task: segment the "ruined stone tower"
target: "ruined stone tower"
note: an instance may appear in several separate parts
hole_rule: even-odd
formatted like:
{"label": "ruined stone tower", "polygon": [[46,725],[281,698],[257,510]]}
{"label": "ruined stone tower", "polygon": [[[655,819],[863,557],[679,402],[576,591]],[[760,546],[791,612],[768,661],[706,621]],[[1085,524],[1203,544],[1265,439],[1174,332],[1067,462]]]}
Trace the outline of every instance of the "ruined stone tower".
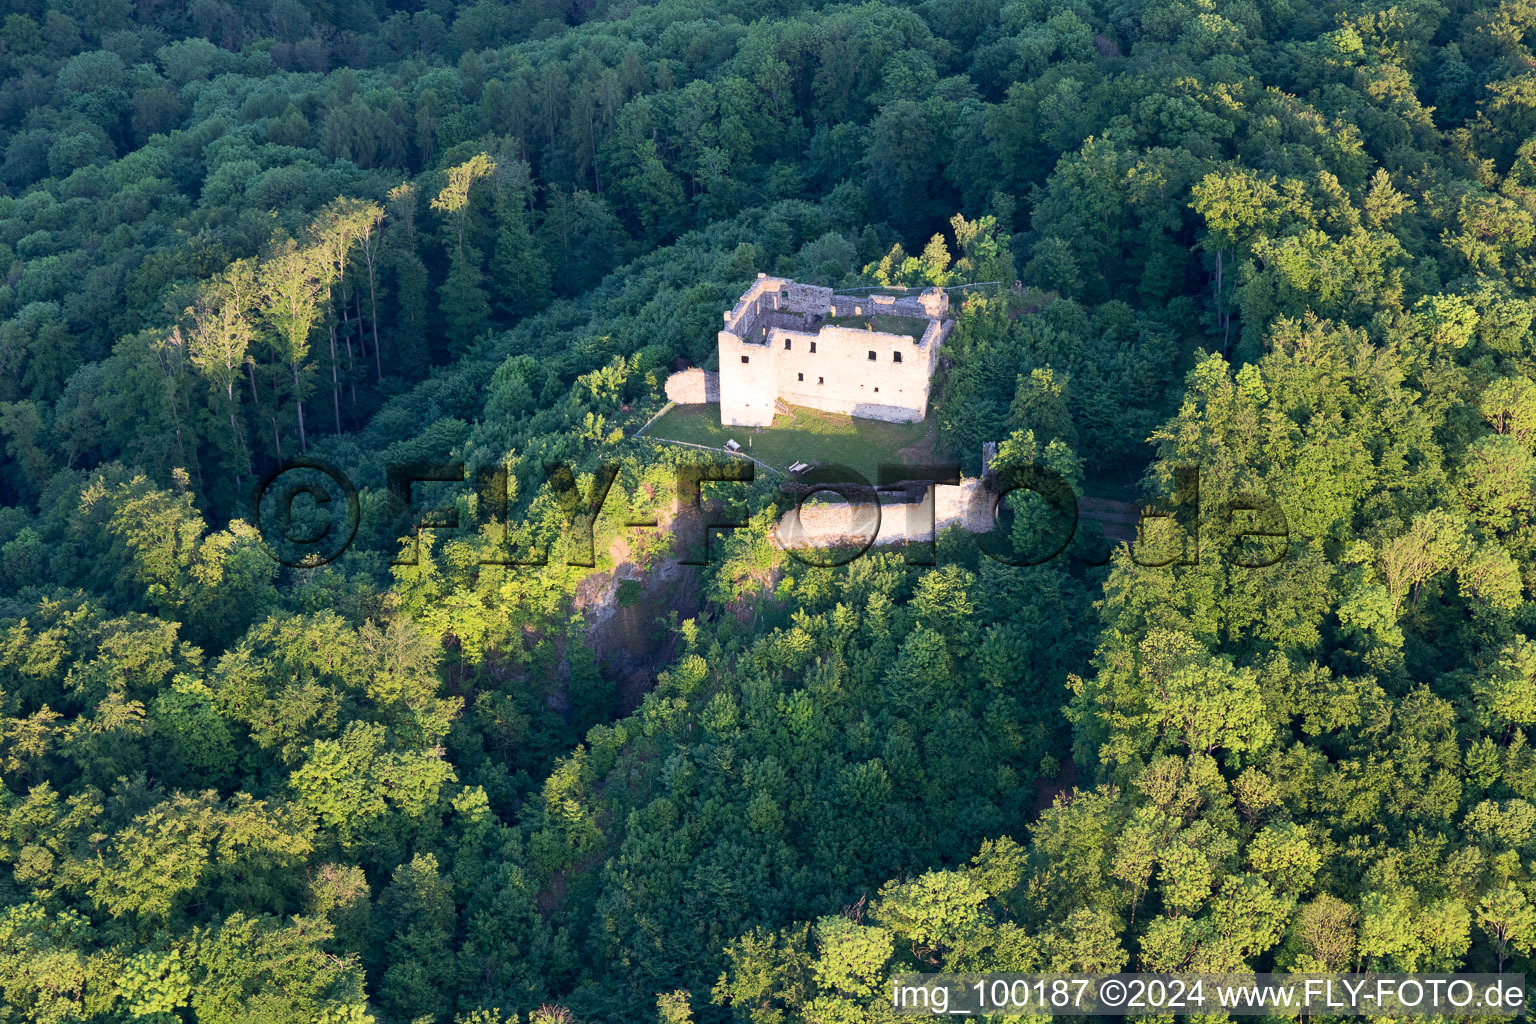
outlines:
{"label": "ruined stone tower", "polygon": [[766,426],[772,423],[777,401],[860,417],[897,422],[916,422],[925,418],[930,383],[940,345],[955,322],[947,318],[948,295],[933,287],[914,298],[879,295],[856,297],[835,295],[832,289],[761,275],[726,314],[718,336],[721,421],[725,425]]}

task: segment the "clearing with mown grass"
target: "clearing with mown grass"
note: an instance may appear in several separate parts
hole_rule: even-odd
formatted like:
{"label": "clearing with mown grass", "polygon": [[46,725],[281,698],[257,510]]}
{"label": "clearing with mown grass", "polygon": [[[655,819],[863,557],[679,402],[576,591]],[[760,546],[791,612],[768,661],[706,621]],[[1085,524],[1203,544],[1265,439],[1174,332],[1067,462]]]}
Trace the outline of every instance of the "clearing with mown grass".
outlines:
{"label": "clearing with mown grass", "polygon": [[746,454],[782,472],[796,462],[841,464],[857,470],[873,483],[875,479],[880,462],[922,462],[934,460],[937,442],[932,422],[892,423],[790,405],[788,413],[779,413],[770,428],[721,426],[718,403],[676,406],[655,422],[646,435],[658,440],[679,441],[721,449],[728,440],[735,440]]}

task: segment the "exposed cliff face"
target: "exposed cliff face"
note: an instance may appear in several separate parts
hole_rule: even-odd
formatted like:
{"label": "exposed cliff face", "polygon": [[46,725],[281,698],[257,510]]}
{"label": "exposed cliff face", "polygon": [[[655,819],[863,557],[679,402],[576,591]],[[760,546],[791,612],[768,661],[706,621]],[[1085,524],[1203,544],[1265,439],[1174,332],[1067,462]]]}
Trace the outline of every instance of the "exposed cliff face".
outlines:
{"label": "exposed cliff face", "polygon": [[701,572],[667,555],[648,567],[637,562],[628,542],[619,537],[608,548],[615,569],[587,576],[578,587],[572,609],[585,617],[587,642],[602,670],[615,681],[619,713],[626,714],[634,710],[654,683],[656,673],[670,663],[676,655],[676,638],[667,632],[665,623],[670,612],[676,612],[679,621],[695,616],[702,607]]}

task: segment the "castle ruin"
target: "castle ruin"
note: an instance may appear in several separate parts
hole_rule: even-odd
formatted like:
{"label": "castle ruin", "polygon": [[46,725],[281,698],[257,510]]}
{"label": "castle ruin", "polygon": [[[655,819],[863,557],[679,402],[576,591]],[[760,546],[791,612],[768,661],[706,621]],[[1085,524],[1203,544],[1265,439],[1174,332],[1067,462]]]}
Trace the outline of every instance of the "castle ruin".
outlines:
{"label": "castle ruin", "polygon": [[718,338],[719,364],[718,390],[722,425],[771,426],[778,402],[891,422],[916,422],[924,419],[939,347],[955,323],[946,317],[949,296],[940,288],[929,288],[916,297],[881,295],[854,297],[834,294],[834,290],[761,274],[725,317]]}

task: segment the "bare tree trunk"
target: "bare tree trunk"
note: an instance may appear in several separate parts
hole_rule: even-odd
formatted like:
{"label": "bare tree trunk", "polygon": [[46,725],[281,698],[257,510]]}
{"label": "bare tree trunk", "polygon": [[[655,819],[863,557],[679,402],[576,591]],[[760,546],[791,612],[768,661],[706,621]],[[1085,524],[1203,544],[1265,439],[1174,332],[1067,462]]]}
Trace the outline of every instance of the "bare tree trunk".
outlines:
{"label": "bare tree trunk", "polygon": [[[362,357],[366,362],[367,352],[367,344],[363,329],[361,313],[360,291],[354,291],[354,307],[358,349]],[[352,405],[356,406],[356,384],[357,376],[354,370],[350,385]],[[349,340],[349,365],[350,361],[351,344]]]}
{"label": "bare tree trunk", "polygon": [[603,195],[598,167],[595,134],[595,100],[593,108],[589,110],[589,142],[593,171],[595,191],[598,195]]}
{"label": "bare tree trunk", "polygon": [[349,376],[355,373],[355,355],[349,330],[350,324],[350,313],[347,308],[343,296],[342,305],[342,338],[348,354],[348,360]]}
{"label": "bare tree trunk", "polygon": [[182,450],[183,460],[189,462],[196,476],[198,492],[203,492],[205,488],[199,460],[195,451],[189,459],[186,455],[178,416],[176,432],[178,443],[178,447]]}
{"label": "bare tree trunk", "polygon": [[569,218],[569,207],[567,206],[562,215],[560,228],[562,243],[562,276],[566,291],[569,292],[570,263]]}
{"label": "bare tree trunk", "polygon": [[269,415],[274,432],[276,455],[280,462],[283,458],[280,433],[275,415]]}
{"label": "bare tree trunk", "polygon": [[254,373],[254,360],[250,360],[246,363],[248,370],[250,387],[255,407],[259,410],[259,400]]}
{"label": "bare tree trunk", "polygon": [[1218,247],[1217,252],[1216,275],[1215,289],[1216,293],[1218,317],[1223,329],[1223,354],[1226,355],[1230,349],[1230,312],[1223,294],[1224,249]]}
{"label": "bare tree trunk", "polygon": [[[249,461],[249,454],[246,450],[237,421],[236,414],[237,405],[234,396],[234,377],[228,379],[227,386],[227,395],[229,415],[233,439],[236,446],[237,456],[243,456],[242,462],[248,467]],[[243,489],[243,469],[237,465],[237,488]]]}
{"label": "bare tree trunk", "polygon": [[377,311],[374,261],[371,257],[368,261],[368,267],[370,291],[370,322],[373,340],[377,379],[382,380],[382,369],[379,337],[377,327],[378,316]]}
{"label": "bare tree trunk", "polygon": [[[189,459],[183,437],[180,410],[176,397],[176,380],[179,368],[168,365],[162,354],[161,365],[166,374],[169,406],[173,421],[179,457],[184,466],[189,465],[196,472],[198,491],[204,490],[201,470],[194,452],[193,457]],[[173,332],[178,348],[175,358],[179,359],[185,357],[180,347],[180,331]]]}
{"label": "bare tree trunk", "polygon": [[300,386],[299,367],[297,362],[292,362],[291,366],[294,383],[294,395],[297,412],[297,421],[300,434],[301,450],[307,452],[307,435],[305,427],[303,404],[300,395]]}
{"label": "bare tree trunk", "polygon": [[338,363],[336,343],[336,331],[334,318],[330,324],[329,337],[331,372],[333,383],[333,408],[336,432],[338,434],[342,433],[339,412],[339,390]]}

